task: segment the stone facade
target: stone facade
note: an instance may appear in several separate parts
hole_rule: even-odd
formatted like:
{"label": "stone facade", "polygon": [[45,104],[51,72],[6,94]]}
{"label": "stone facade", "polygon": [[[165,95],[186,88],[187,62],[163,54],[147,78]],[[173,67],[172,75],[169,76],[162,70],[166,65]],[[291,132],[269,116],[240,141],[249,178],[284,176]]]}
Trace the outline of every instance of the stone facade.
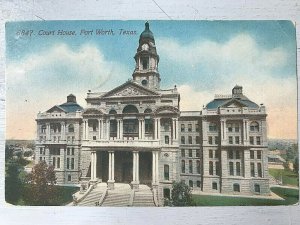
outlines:
{"label": "stone facade", "polygon": [[153,34],[146,22],[145,29],[140,36],[139,43],[135,57],[136,64],[132,79],[108,92],[88,92],[86,100],[87,106],[83,108],[77,104],[75,96],[69,95],[65,104],[55,106],[43,113],[38,113],[37,120],[36,163],[41,160],[45,160],[49,164],[54,165],[58,184],[75,184],[88,181],[93,183],[102,182],[107,182],[108,188],[113,189],[115,182],[130,183],[133,189],[138,189],[140,184],[146,184],[150,186],[156,191],[161,206],[164,197],[169,197],[173,181],[183,181],[196,191],[225,193],[232,194],[269,194],[269,186],[267,162],[267,154],[266,114],[264,105],[259,106],[243,95],[242,87],[234,87],[230,96],[217,96],[200,111],[180,111],[179,105],[180,97],[176,87],[166,90],[160,89],[160,75],[158,71],[159,57],[157,53]]}

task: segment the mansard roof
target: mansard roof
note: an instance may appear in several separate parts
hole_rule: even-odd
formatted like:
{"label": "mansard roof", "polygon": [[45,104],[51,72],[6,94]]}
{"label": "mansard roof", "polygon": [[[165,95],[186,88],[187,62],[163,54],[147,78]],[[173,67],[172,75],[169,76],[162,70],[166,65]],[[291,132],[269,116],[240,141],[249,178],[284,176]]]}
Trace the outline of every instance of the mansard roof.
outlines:
{"label": "mansard roof", "polygon": [[62,111],[66,113],[69,113],[78,111],[82,111],[83,109],[79,104],[71,102],[68,102],[64,103],[60,105],[56,105],[51,108],[45,112],[52,112],[56,110],[58,111]]}
{"label": "mansard roof", "polygon": [[216,109],[221,107],[225,107],[235,102],[241,105],[241,107],[255,108],[259,108],[259,106],[257,104],[246,98],[236,99],[238,98],[227,98],[223,99],[215,99],[207,104],[206,107],[208,109]]}
{"label": "mansard roof", "polygon": [[159,96],[161,95],[157,92],[144,87],[130,80],[115,88],[101,96],[100,98],[112,98],[127,97],[146,96]]}

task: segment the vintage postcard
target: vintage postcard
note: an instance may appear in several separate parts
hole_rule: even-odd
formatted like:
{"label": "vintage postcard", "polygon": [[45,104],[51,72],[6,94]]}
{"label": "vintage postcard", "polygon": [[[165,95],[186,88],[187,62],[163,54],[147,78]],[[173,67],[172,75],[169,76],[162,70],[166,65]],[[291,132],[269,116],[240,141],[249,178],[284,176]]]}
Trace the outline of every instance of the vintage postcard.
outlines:
{"label": "vintage postcard", "polygon": [[78,207],[87,206],[97,207],[118,206],[128,207],[145,206],[153,207],[174,206],[290,205],[297,204],[299,198],[297,120],[296,39],[294,23],[289,21],[153,21],[34,21],[6,23],[6,78],[7,86],[5,168],[5,199],[8,204],[45,206],[54,205]]}

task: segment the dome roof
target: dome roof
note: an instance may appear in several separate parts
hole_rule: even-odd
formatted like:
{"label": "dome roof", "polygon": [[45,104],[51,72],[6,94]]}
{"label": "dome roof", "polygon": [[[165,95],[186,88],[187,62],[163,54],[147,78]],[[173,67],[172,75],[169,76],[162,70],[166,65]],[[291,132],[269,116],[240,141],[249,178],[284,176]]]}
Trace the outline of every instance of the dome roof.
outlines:
{"label": "dome roof", "polygon": [[141,32],[140,39],[144,38],[148,38],[154,40],[154,38],[153,33],[150,31],[149,26],[148,20],[145,24],[145,29],[142,33]]}

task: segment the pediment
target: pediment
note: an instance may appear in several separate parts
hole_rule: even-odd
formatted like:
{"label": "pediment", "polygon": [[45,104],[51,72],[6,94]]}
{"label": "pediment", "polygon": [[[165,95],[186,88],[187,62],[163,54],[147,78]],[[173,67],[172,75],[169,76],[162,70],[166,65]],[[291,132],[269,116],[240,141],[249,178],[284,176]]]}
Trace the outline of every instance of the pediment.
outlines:
{"label": "pediment", "polygon": [[45,112],[50,113],[55,113],[58,112],[56,113],[65,112],[65,110],[60,107],[56,105],[57,106],[54,106]]}
{"label": "pediment", "polygon": [[236,99],[232,99],[226,102],[222,105],[219,107],[226,108],[238,108],[247,107],[247,105]]}
{"label": "pediment", "polygon": [[179,113],[179,110],[177,108],[170,106],[162,106],[160,107],[155,110],[155,114],[159,114],[172,113]]}
{"label": "pediment", "polygon": [[103,114],[102,111],[99,110],[95,108],[89,108],[85,110],[83,114],[84,115],[102,115]]}
{"label": "pediment", "polygon": [[139,85],[132,82],[126,82],[126,83],[108,92],[104,95],[103,94],[102,98],[112,98],[127,97],[146,96],[154,96],[159,95],[157,92],[147,89]]}

